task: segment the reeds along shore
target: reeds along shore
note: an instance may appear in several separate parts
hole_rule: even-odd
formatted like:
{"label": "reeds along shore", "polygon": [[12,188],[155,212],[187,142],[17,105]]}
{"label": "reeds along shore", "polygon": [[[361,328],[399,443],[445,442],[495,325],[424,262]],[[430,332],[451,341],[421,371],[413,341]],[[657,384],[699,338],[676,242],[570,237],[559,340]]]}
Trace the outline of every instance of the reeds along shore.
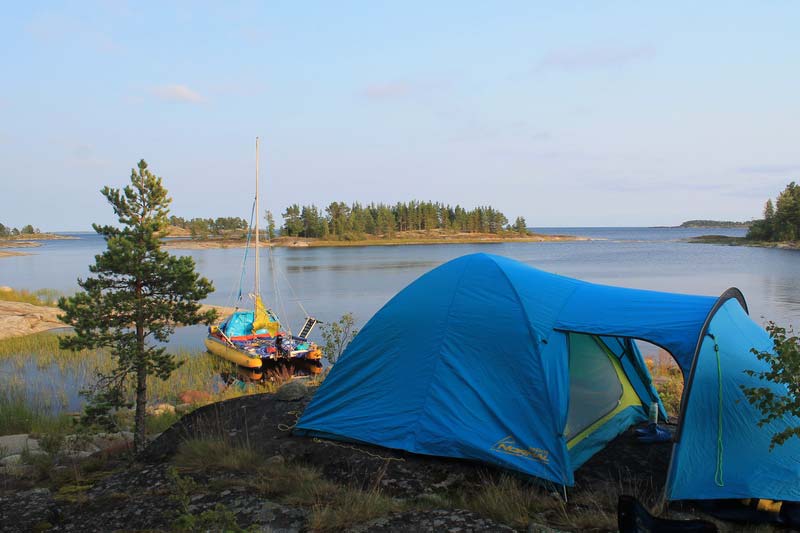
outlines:
{"label": "reeds along shore", "polygon": [[[106,350],[72,352],[59,348],[59,336],[48,332],[31,335],[0,340],[0,434],[63,432],[70,428],[72,420],[80,409],[79,391],[91,389],[99,373],[108,373],[116,363]],[[291,378],[276,371],[272,381],[252,382],[237,379],[232,385],[223,378],[236,372],[229,364],[203,352],[180,351],[174,355],[181,364],[166,381],[149,376],[148,389],[151,406],[164,403],[174,406],[184,403],[182,397],[187,391],[202,404],[254,393],[273,392],[281,382]],[[151,417],[151,430],[158,430],[178,419],[172,409]],[[133,392],[132,386],[129,392],[132,400]],[[120,420],[122,426],[129,421]]]}

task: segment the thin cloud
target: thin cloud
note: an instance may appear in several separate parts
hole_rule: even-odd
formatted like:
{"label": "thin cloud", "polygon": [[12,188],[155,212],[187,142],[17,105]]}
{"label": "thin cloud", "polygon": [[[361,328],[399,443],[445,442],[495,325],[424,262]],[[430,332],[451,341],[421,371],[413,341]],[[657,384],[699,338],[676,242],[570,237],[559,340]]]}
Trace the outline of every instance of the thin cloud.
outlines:
{"label": "thin cloud", "polygon": [[651,59],[656,54],[655,47],[647,46],[612,48],[566,49],[556,50],[542,58],[538,65],[539,70],[574,70],[612,68],[626,66]]}
{"label": "thin cloud", "polygon": [[800,172],[800,165],[794,164],[762,164],[760,165],[744,166],[737,168],[738,172],[748,174],[786,174]]}
{"label": "thin cloud", "polygon": [[166,101],[194,103],[195,104],[203,103],[207,100],[203,96],[185,85],[179,84],[172,84],[170,85],[159,86],[152,89],[152,93],[157,97]]}
{"label": "thin cloud", "polygon": [[723,192],[732,190],[732,185],[723,183],[705,183],[698,181],[680,181],[656,180],[644,178],[587,178],[582,180],[585,185],[605,192],[626,193],[677,191],[704,192]]}
{"label": "thin cloud", "polygon": [[363,88],[362,95],[369,99],[375,100],[379,100],[406,97],[412,93],[412,88],[410,84],[403,82],[391,82],[387,83],[373,84]]}

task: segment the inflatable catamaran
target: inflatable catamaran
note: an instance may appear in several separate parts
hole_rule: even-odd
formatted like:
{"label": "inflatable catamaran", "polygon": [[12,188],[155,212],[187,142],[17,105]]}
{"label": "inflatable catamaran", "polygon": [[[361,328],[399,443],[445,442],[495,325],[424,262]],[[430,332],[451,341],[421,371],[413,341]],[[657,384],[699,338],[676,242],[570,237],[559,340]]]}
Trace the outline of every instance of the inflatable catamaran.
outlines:
{"label": "inflatable catamaran", "polygon": [[[308,340],[309,334],[319,321],[308,315],[298,335],[292,335],[291,331],[284,331],[276,314],[264,305],[260,292],[259,235],[258,217],[259,147],[259,139],[256,137],[256,191],[250,225],[253,229],[255,257],[254,291],[251,295],[253,302],[253,310],[249,311],[239,310],[238,305],[234,312],[218,325],[210,326],[205,345],[209,352],[243,367],[254,369],[261,368],[265,361],[298,360],[320,361],[322,353],[318,346]],[[250,231],[245,249],[245,258],[242,265],[243,273],[247,262],[247,254],[250,247]],[[240,282],[237,302],[242,300],[242,292]]]}

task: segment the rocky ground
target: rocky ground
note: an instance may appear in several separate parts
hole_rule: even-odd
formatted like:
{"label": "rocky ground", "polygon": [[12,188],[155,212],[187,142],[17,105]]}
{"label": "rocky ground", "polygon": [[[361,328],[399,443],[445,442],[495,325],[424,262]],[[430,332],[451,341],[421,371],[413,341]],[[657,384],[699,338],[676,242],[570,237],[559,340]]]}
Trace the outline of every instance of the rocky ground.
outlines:
{"label": "rocky ground", "polygon": [[[50,465],[61,472],[60,477],[50,473],[36,481],[7,469],[0,476],[0,531],[229,530],[244,526],[259,531],[299,531],[326,529],[365,532],[410,531],[506,531],[613,530],[614,502],[618,491],[643,491],[662,488],[670,451],[670,444],[638,445],[631,432],[621,436],[577,472],[576,485],[580,490],[570,494],[571,506],[566,509],[550,487],[528,486],[525,490],[534,497],[525,505],[541,507],[540,521],[504,524],[497,513],[479,512],[488,486],[504,486],[509,474],[480,463],[415,455],[393,450],[293,436],[290,430],[309,400],[309,391],[296,381],[273,395],[255,395],[212,404],[192,412],[154,440],[144,454],[135,461],[119,457],[120,446],[92,440],[81,456],[62,457]],[[347,498],[378,498],[375,504],[389,505],[387,513],[360,521],[325,514],[351,502],[339,499],[325,509],[298,496],[304,490],[321,491],[317,486],[296,490],[290,498],[270,486],[271,477],[285,474],[295,468],[321,475],[312,484],[347,488]],[[193,468],[179,460],[182,442],[197,439],[220,439],[252,451],[265,467],[217,469]],[[29,452],[42,447],[20,437],[5,446],[14,445],[20,460],[25,446]],[[585,521],[564,524],[565,513],[586,513]],[[129,435],[104,436],[109,441],[126,442]],[[593,494],[603,494],[601,499],[586,498]],[[15,468],[29,468],[17,461]],[[524,482],[514,477],[515,486]]]}

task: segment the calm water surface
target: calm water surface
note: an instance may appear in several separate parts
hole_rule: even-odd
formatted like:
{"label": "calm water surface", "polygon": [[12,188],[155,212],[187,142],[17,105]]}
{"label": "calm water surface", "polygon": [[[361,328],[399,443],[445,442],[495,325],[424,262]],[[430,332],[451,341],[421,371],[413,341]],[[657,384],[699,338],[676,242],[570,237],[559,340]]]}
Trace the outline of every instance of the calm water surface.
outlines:
{"label": "calm water surface", "polygon": [[[298,330],[305,315],[301,307],[323,321],[337,320],[345,312],[354,313],[360,326],[403,287],[432,268],[466,253],[485,252],[508,256],[544,270],[599,283],[673,292],[718,295],[731,286],[739,287],[746,296],[752,316],[761,322],[763,317],[783,323],[800,324],[800,251],[690,244],[682,240],[709,232],[742,237],[744,229],[615,228],[538,228],[543,232],[586,236],[593,240],[582,242],[485,244],[481,245],[434,245],[336,248],[278,249],[274,250],[274,274],[268,263],[268,250],[262,250],[262,293],[286,324]],[[0,284],[20,289],[54,288],[68,295],[77,289],[76,278],[88,276],[88,266],[104,248],[104,241],[94,233],[80,233],[75,240],[44,241],[41,247],[23,250],[32,255],[0,259]],[[77,393],[88,376],[63,376],[56,365],[40,369],[30,360],[22,370],[0,361],[0,382],[22,374],[30,399],[53,398],[53,409],[80,410],[81,400]],[[173,252],[194,257],[199,272],[213,281],[217,290],[208,299],[209,304],[234,305],[240,281],[243,249],[208,249]],[[203,350],[204,325],[179,329],[170,341],[170,349]],[[252,251],[243,280],[243,294],[253,290]]]}
{"label": "calm water surface", "polygon": [[[511,257],[547,271],[605,284],[674,292],[718,295],[733,285],[744,291],[752,315],[759,320],[763,317],[783,323],[800,324],[800,251],[692,244],[682,242],[689,237],[711,233],[742,237],[743,229],[620,228],[536,228],[543,232],[586,236],[593,240],[584,242],[522,243],[290,249],[280,248],[274,251],[274,272],[269,268],[268,251],[262,248],[262,291],[278,314],[297,330],[304,316],[301,306],[324,322],[351,311],[362,324],[396,293],[423,273],[455,257],[476,252],[487,252]],[[80,233],[77,240],[43,241],[42,247],[24,250],[32,255],[0,259],[0,284],[24,289],[53,288],[68,294],[77,290],[76,278],[88,276],[88,265],[104,247],[103,239],[92,233]],[[177,250],[173,253],[193,256],[200,272],[214,282],[217,291],[208,298],[208,303],[233,306],[241,275],[243,249]],[[175,335],[173,345],[193,349],[202,349],[203,327],[184,328]],[[244,276],[243,293],[253,291],[252,251]]]}

